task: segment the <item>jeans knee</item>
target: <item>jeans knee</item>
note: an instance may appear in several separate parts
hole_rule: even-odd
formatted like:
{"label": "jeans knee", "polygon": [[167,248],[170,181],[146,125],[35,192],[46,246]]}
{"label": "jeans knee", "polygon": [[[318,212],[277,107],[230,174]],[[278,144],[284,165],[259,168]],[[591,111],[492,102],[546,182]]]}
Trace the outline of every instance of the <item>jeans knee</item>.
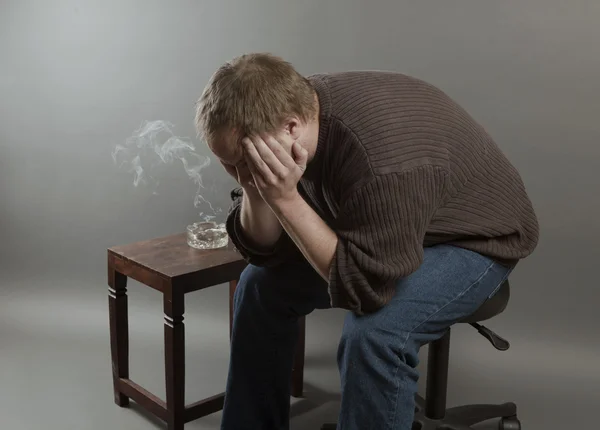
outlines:
{"label": "jeans knee", "polygon": [[243,271],[238,282],[234,295],[234,307],[245,306],[250,305],[254,302],[258,301],[259,295],[259,290],[261,285],[264,285],[264,280],[267,276],[265,269],[258,266],[248,265]]}
{"label": "jeans knee", "polygon": [[359,362],[375,364],[376,363],[395,363],[404,362],[409,364],[416,360],[417,351],[412,351],[408,333],[399,332],[391,329],[385,321],[378,318],[374,315],[360,316],[349,313],[345,320],[344,326],[338,350],[338,363],[340,367],[356,366]]}
{"label": "jeans knee", "polygon": [[344,352],[346,350],[350,350],[354,353],[361,351],[371,350],[378,347],[382,342],[376,332],[376,328],[365,319],[361,317],[358,317],[351,313],[349,313],[345,320],[340,341],[340,352]]}
{"label": "jeans knee", "polygon": [[281,289],[282,280],[279,275],[269,268],[248,265],[241,274],[237,287],[234,294],[234,309],[238,311],[248,310],[250,312],[268,311],[270,312],[283,310],[283,302],[284,298]]}

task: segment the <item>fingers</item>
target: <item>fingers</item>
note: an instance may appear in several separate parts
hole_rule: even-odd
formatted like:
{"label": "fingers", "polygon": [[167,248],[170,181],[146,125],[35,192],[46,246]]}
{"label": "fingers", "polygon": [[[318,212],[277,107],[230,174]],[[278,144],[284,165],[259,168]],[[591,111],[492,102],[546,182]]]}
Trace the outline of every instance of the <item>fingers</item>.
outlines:
{"label": "fingers", "polygon": [[283,135],[281,134],[276,137],[270,135],[262,137],[262,140],[275,156],[282,165],[288,169],[292,169],[296,167],[293,159],[290,155],[292,153],[292,149],[294,142],[289,135]]}
{"label": "fingers", "polygon": [[308,153],[297,141],[293,143],[292,149],[292,153],[294,157],[294,161],[303,172],[306,168],[308,156]]}
{"label": "fingers", "polygon": [[251,142],[259,155],[268,167],[272,173],[281,178],[285,176],[287,170],[281,160],[285,154],[284,150],[278,142],[269,136],[256,136],[250,139]]}
{"label": "fingers", "polygon": [[249,185],[255,188],[255,186],[252,174],[247,163],[242,163],[237,166],[237,173],[238,181],[242,186]]}
{"label": "fingers", "polygon": [[248,182],[248,185],[255,187],[258,185],[261,186],[265,183],[260,172],[253,162],[248,162],[248,168],[250,172],[252,180],[251,178]]}
{"label": "fingers", "polygon": [[292,173],[298,169],[304,171],[307,163],[307,151],[297,142],[292,140],[291,136],[287,135],[279,135],[276,137],[268,135],[249,137],[242,139],[245,155],[248,161],[248,167],[256,181],[265,184],[273,184],[278,180],[284,180]]}
{"label": "fingers", "polygon": [[[253,141],[248,138],[244,138],[242,142],[244,146],[248,167],[252,174],[255,180],[261,180],[265,183],[274,183],[275,179],[275,175],[267,163],[263,158],[259,152]],[[273,163],[274,156],[271,151],[271,163]],[[269,158],[268,154],[266,157]],[[264,153],[264,148],[262,152]]]}

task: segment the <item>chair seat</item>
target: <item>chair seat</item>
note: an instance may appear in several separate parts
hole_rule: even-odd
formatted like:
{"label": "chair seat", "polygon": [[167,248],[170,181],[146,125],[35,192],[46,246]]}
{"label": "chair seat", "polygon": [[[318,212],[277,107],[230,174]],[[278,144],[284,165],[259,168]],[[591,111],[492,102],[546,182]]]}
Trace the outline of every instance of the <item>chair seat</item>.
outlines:
{"label": "chair seat", "polygon": [[501,313],[506,309],[510,296],[510,287],[509,282],[507,279],[494,295],[485,302],[478,310],[468,317],[462,320],[463,323],[474,323],[487,320]]}

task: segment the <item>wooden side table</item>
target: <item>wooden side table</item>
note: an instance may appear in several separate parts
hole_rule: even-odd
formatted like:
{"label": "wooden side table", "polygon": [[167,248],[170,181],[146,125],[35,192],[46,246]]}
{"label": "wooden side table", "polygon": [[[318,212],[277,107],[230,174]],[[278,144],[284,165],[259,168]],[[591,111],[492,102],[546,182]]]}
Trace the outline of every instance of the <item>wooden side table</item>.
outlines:
{"label": "wooden side table", "polygon": [[[228,282],[230,294],[229,309],[231,331],[233,296],[239,277],[246,264],[237,252],[230,249],[208,250],[197,250],[187,245],[185,233],[109,248],[108,257],[109,311],[111,349],[115,403],[120,406],[127,406],[130,398],[154,415],[167,422],[169,430],[183,430],[185,423],[221,410],[224,402],[224,392],[185,406],[185,353],[184,298],[187,293]],[[165,358],[166,402],[129,379],[129,359],[127,278],[132,278],[143,284],[163,293]],[[304,356],[305,318],[300,319],[300,335],[297,347],[292,378],[292,395],[299,398],[302,394]]]}

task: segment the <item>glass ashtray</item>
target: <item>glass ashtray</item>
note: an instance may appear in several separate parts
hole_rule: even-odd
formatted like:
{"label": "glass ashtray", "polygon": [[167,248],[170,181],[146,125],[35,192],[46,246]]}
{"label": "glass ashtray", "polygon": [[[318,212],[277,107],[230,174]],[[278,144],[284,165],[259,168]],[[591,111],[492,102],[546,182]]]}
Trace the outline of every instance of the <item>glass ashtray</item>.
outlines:
{"label": "glass ashtray", "polygon": [[227,246],[229,240],[225,225],[214,222],[198,222],[187,226],[187,242],[189,246],[198,249],[219,249]]}

